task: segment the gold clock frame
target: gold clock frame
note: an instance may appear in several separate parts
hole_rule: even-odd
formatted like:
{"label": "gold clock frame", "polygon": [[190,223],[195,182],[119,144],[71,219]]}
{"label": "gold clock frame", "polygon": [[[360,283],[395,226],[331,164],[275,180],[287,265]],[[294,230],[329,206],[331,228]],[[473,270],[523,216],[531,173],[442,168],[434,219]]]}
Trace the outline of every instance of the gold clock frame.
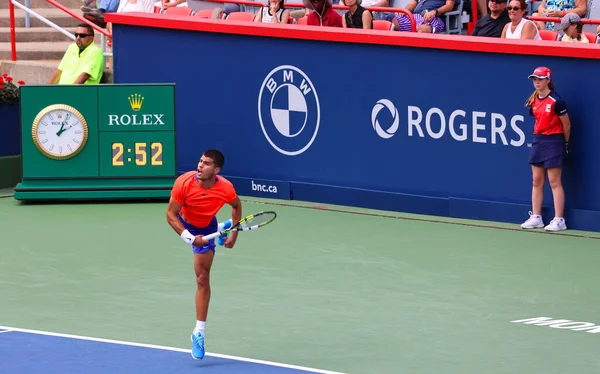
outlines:
{"label": "gold clock frame", "polygon": [[[42,109],[36,116],[33,121],[32,130],[32,136],[34,144],[40,153],[51,159],[58,160],[67,160],[76,156],[84,149],[88,139],[88,125],[83,115],[76,109],[70,105],[62,104],[53,104]],[[41,144],[38,137],[37,132],[42,117],[48,113],[56,110],[62,110],[67,111],[75,115],[82,125],[84,133],[81,145],[75,152],[65,156],[57,156],[46,151]]]}

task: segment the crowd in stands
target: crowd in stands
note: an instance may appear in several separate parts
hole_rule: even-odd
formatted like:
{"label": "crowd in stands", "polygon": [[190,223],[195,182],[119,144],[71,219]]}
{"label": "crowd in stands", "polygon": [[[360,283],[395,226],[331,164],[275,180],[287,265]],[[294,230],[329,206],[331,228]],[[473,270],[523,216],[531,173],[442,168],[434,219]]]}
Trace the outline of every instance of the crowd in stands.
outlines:
{"label": "crowd in stands", "polygon": [[[525,39],[542,40],[542,33],[556,33],[556,38],[551,39],[566,42],[595,43],[600,41],[600,25],[597,29],[597,34],[583,32],[581,17],[587,13],[587,6],[585,0],[543,0],[536,14],[542,14],[553,17],[562,16],[561,22],[557,24],[550,22],[536,22],[528,19],[526,0],[488,0],[489,13],[478,20],[471,35],[511,39]],[[411,31],[412,25],[408,17],[402,13],[372,12],[363,5],[367,3],[374,7],[389,4],[389,0],[341,0],[341,4],[350,8],[341,15],[332,7],[332,0],[303,0],[304,9],[292,11],[285,8],[285,0],[266,0],[269,1],[254,14],[249,13],[249,20],[266,23],[304,23],[308,25],[351,28],[373,29],[376,22],[387,22],[390,26],[387,30]],[[100,82],[104,61],[103,53],[94,43],[94,31],[88,24],[80,24],[75,33],[76,41],[67,50],[60,64],[48,83],[53,84],[96,84]],[[114,12],[156,12],[157,7],[162,12],[169,12],[169,8],[186,7],[186,0],[161,0],[157,3],[153,0],[82,0],[84,17],[103,27],[110,29],[110,24],[105,23],[104,14]],[[406,10],[412,13],[416,24],[417,32],[432,33],[444,32],[445,24],[440,16],[453,10],[455,5],[454,0],[412,0],[405,6]],[[239,7],[210,10],[212,18],[221,18],[240,11]]]}
{"label": "crowd in stands", "polygon": [[[531,39],[535,40],[550,39],[570,42],[593,43],[600,39],[592,33],[584,33],[581,18],[587,14],[587,0],[542,0],[537,10],[531,16],[542,17],[562,17],[561,23],[533,21],[529,19],[527,3],[523,0],[488,0],[482,17],[478,19],[471,35],[512,39]],[[256,22],[288,24],[295,23],[316,26],[374,29],[376,24],[384,26],[378,28],[400,31],[412,31],[412,22],[406,14],[390,12],[373,12],[368,7],[390,7],[390,0],[303,0],[304,9],[287,9],[284,2],[293,0],[266,0],[263,6],[257,6],[258,10],[254,11],[249,6],[230,3],[224,3],[222,8],[218,7],[211,12],[211,18],[223,18],[232,13],[241,12],[255,13],[252,19]],[[84,17],[103,27],[111,28],[104,21],[104,14],[112,12],[168,12],[169,8],[187,6],[186,0],[83,0]],[[445,33],[446,27],[444,15],[455,10],[458,2],[465,0],[412,0],[403,8],[412,13],[417,32],[428,33]],[[344,5],[350,8],[341,15],[331,6],[335,4]],[[600,25],[596,32],[600,36]]]}

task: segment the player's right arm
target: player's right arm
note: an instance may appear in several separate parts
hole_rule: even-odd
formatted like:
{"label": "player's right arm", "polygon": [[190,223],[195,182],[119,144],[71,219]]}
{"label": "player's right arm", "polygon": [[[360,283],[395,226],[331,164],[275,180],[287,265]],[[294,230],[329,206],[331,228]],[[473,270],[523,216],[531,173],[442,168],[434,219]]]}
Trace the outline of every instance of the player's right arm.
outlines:
{"label": "player's right arm", "polygon": [[169,224],[180,237],[188,244],[193,245],[197,247],[201,247],[209,243],[207,241],[202,239],[202,235],[195,236],[190,233],[184,226],[179,219],[178,216],[182,208],[181,204],[171,197],[169,203],[167,210],[167,220]]}
{"label": "player's right arm", "polygon": [[190,245],[192,245],[200,247],[209,243],[201,238],[203,236],[195,236],[188,231],[179,219],[179,215],[185,201],[185,182],[190,173],[186,173],[177,178],[174,184],[171,192],[171,196],[167,210],[167,220],[169,224],[177,234],[181,237],[183,241]]}
{"label": "player's right arm", "polygon": [[168,205],[167,212],[167,220],[169,224],[175,231],[179,236],[186,230],[184,226],[179,219],[178,216],[183,206],[171,197]]}

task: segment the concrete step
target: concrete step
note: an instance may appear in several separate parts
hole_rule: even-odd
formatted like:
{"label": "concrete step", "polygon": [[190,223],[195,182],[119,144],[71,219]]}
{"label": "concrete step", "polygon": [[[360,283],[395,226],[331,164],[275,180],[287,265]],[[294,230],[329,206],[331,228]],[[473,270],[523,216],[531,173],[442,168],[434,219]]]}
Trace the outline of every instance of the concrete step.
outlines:
{"label": "concrete step", "polygon": [[[59,9],[55,8],[31,8],[37,13],[61,27],[75,27],[81,22]],[[10,27],[10,17],[8,9],[0,9],[0,27],[4,27],[6,28]],[[15,9],[15,27],[25,27],[25,11],[20,9]],[[36,17],[32,15],[30,17],[31,23],[31,27],[50,27]],[[78,9],[73,11],[77,14],[82,15],[84,14]]]}
{"label": "concrete step", "polygon": [[0,61],[0,72],[9,74],[17,80],[22,80],[26,82],[26,84],[46,84],[60,63],[60,60],[49,60],[31,61],[26,60],[17,62],[7,61]]}
{"label": "concrete step", "polygon": [[[17,60],[61,60],[67,48],[73,42],[56,41],[58,42],[48,43],[41,42],[35,43],[17,43],[16,50],[17,48]],[[0,43],[0,60],[11,60],[11,52],[10,43]]]}
{"label": "concrete step", "polygon": [[[61,60],[66,50],[74,42],[70,41],[57,41],[53,42],[33,42],[17,43],[16,47],[17,53],[17,60]],[[11,47],[9,42],[0,42],[0,60],[11,60]],[[96,41],[96,45],[100,47],[100,43]]]}
{"label": "concrete step", "polygon": [[[51,27],[36,27],[32,28],[16,28],[15,32],[17,39],[17,43],[26,42],[37,42],[74,41],[65,35]],[[6,28],[0,27],[0,42],[10,42],[10,29]],[[73,34],[76,32],[76,27],[69,27],[65,30]],[[100,33],[95,32],[95,39],[98,44],[101,39]]]}
{"label": "concrete step", "polygon": [[[0,72],[9,74],[17,80],[22,80],[26,82],[26,84],[46,84],[58,66],[60,62],[59,60],[38,60],[34,61],[30,60],[21,60],[16,62],[0,60]],[[112,70],[108,69],[105,69],[101,83],[112,83]]]}
{"label": "concrete step", "polygon": [[[54,5],[50,4],[45,0],[29,0],[29,8],[54,8]],[[57,0],[57,2],[66,7],[69,8],[79,9],[82,5],[82,0]],[[0,9],[9,9],[9,0],[4,0],[0,2]],[[26,0],[15,0],[19,3],[26,6]]]}

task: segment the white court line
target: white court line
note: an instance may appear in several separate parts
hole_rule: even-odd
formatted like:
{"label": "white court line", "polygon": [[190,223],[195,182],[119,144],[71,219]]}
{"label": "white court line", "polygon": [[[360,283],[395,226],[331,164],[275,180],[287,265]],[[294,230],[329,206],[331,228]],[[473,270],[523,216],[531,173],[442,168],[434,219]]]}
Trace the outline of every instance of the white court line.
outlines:
{"label": "white court line", "polygon": [[[148,344],[122,341],[107,339],[90,337],[75,335],[58,333],[26,329],[0,326],[0,329],[7,330],[1,332],[19,332],[67,338],[92,341],[98,342],[139,347],[187,353],[191,353],[191,350],[187,349]],[[344,374],[346,373],[317,369],[275,362],[241,357],[215,353],[208,353],[207,351],[206,356],[240,361],[279,367],[306,371],[315,373],[326,374]]]}
{"label": "white court line", "polygon": [[13,331],[14,330],[2,330],[4,331],[0,331],[0,333],[5,333]]}

